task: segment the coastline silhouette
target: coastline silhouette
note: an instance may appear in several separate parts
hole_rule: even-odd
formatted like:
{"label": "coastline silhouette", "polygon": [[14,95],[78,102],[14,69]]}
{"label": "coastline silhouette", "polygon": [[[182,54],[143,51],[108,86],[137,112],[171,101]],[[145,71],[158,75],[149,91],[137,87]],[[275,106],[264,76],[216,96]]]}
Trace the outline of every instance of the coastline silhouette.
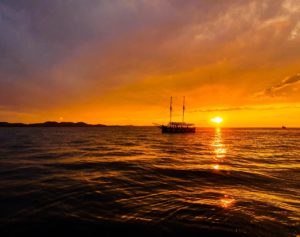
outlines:
{"label": "coastline silhouette", "polygon": [[45,121],[47,122],[39,123],[28,123],[30,124],[22,123],[14,123],[4,122],[0,122],[0,127],[104,127],[108,125],[99,124],[91,125],[93,124],[88,124],[84,122],[63,122],[49,121]]}

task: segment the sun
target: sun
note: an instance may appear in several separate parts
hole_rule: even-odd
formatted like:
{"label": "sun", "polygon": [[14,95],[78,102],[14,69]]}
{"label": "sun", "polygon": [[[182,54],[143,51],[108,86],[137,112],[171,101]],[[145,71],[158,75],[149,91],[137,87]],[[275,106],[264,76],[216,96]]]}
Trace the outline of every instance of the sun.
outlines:
{"label": "sun", "polygon": [[216,116],[218,117],[211,118],[211,122],[218,124],[222,123],[223,122],[223,118]]}

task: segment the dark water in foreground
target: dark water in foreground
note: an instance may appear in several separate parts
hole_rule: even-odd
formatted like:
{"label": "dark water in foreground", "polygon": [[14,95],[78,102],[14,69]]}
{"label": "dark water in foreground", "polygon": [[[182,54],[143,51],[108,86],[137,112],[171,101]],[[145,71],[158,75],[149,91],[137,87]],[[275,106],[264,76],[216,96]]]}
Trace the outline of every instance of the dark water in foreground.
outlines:
{"label": "dark water in foreground", "polygon": [[89,235],[106,236],[199,236],[274,236],[295,236],[300,233],[300,130],[294,129],[283,130],[269,129],[199,129],[196,134],[162,135],[157,128],[131,128],[0,128],[0,236],[19,236],[23,235],[40,236],[85,236]]}

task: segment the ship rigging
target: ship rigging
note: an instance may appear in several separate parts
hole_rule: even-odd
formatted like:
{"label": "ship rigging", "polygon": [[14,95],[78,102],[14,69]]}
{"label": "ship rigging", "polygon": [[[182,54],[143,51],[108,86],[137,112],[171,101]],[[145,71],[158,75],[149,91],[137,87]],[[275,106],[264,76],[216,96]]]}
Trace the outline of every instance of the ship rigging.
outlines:
{"label": "ship rigging", "polygon": [[185,108],[185,97],[183,97],[182,116],[182,122],[173,122],[172,119],[173,106],[172,108],[173,99],[172,96],[170,99],[170,120],[168,124],[169,125],[160,125],[160,126],[162,133],[195,133],[196,129],[194,125],[195,124],[184,122]]}

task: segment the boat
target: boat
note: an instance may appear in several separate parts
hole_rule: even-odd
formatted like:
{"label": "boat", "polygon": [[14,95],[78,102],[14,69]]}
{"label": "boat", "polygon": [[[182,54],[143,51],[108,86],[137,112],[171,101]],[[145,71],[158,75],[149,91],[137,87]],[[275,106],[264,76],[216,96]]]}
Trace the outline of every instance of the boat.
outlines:
{"label": "boat", "polygon": [[283,125],[282,128],[283,129],[287,129],[287,127]]}
{"label": "boat", "polygon": [[172,122],[167,125],[161,125],[162,134],[163,133],[195,133],[195,129],[196,130],[193,124],[188,123],[176,122]]}
{"label": "boat", "polygon": [[170,122],[166,125],[160,125],[160,126],[162,133],[195,133],[196,129],[194,125],[195,124],[184,122],[185,104],[185,97],[183,97],[183,103],[182,122],[173,122],[172,119],[172,96],[170,99]]}

